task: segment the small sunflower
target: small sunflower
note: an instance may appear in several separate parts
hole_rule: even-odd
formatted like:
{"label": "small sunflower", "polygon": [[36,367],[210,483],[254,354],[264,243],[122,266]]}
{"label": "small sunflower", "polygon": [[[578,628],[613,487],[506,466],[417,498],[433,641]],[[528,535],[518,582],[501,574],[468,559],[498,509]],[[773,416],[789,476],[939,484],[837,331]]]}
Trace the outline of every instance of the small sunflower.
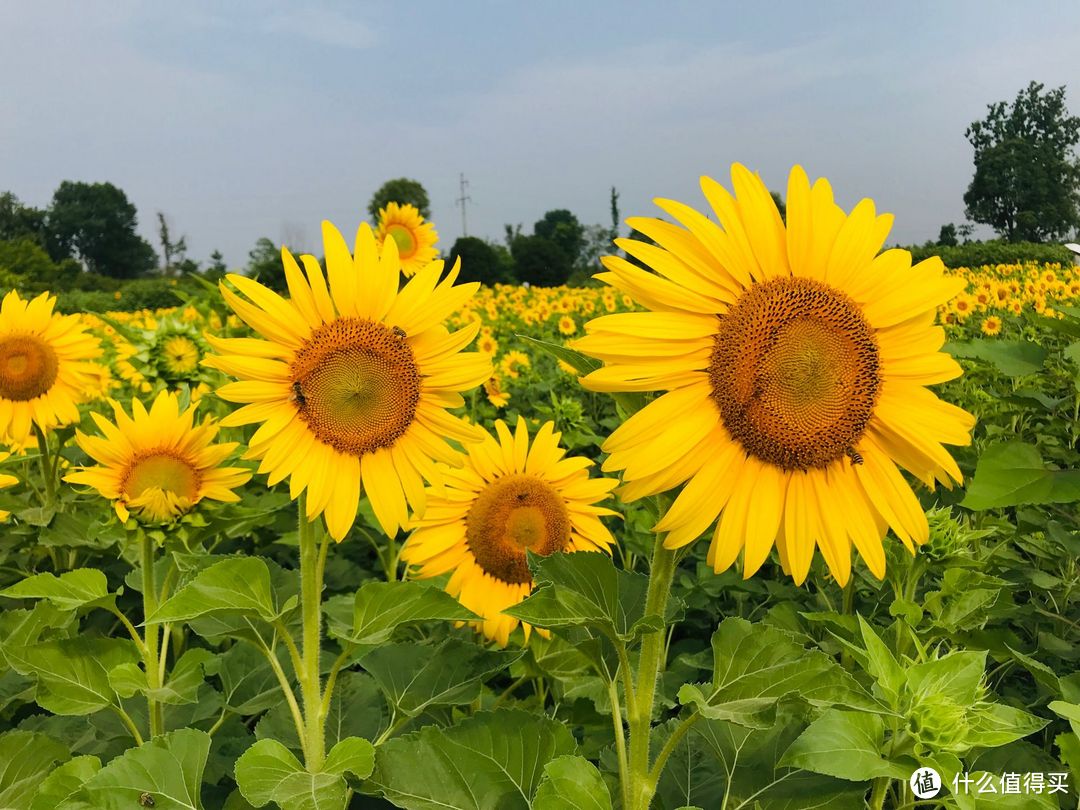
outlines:
{"label": "small sunflower", "polygon": [[946,336],[934,323],[937,307],[963,290],[964,280],[947,277],[938,257],[911,266],[911,254],[898,248],[880,253],[893,217],[877,215],[872,201],[864,199],[847,215],[836,205],[827,180],[811,183],[800,166],[790,172],[786,224],[761,179],[739,164],[732,168],[735,196],[707,177],[701,183],[720,225],[685,204],[661,199],[656,203],[684,227],[656,219],[633,218],[628,223],[656,243],[618,239],[621,248],[656,272],[648,272],[619,257],[606,256],[600,278],[652,311],[604,316],[590,322],[574,347],[606,364],[582,379],[592,391],[666,391],[619,427],[603,445],[610,455],[603,469],[623,471],[622,497],[630,500],[687,484],[653,530],[666,533],[665,544],[671,549],[691,543],[716,520],[707,561],[722,572],[742,554],[744,577],[756,573],[776,545],[783,565],[800,584],[806,578],[816,545],[839,583],[850,577],[852,543],[877,578],[884,575],[883,537],[889,526],[911,550],[929,537],[926,517],[897,464],[930,487],[962,480],[960,470],[942,444],[967,445],[975,418],[938,398],[924,387],[960,376],[961,367],[940,349]]}
{"label": "small sunflower", "polygon": [[492,376],[489,380],[484,383],[484,391],[489,402],[497,408],[504,408],[508,403],[510,398],[508,393],[502,390],[498,376]]}
{"label": "small sunflower", "polygon": [[995,336],[1001,333],[1002,326],[1002,322],[1000,318],[996,316],[989,316],[982,321],[981,326],[982,333],[989,336]]}
{"label": "small sunflower", "polygon": [[417,271],[436,259],[438,252],[434,247],[438,239],[438,234],[431,223],[424,221],[417,208],[408,204],[402,205],[392,202],[379,211],[379,221],[375,239],[382,245],[389,236],[396,244],[402,272],[407,277],[412,277]]}
{"label": "small sunflower", "polygon": [[414,530],[403,549],[402,559],[419,567],[416,576],[427,579],[453,570],[445,589],[466,607],[484,619],[476,628],[504,647],[519,620],[501,613],[531,594],[533,582],[527,563],[527,550],[542,555],[563,551],[609,551],[614,539],[598,517],[615,513],[598,505],[618,483],[615,479],[590,478],[587,469],[593,462],[579,457],[564,459],[565,451],[558,445],[561,435],[550,421],[541,426],[530,446],[525,420],[519,416],[514,434],[501,419],[495,422],[498,441],[487,433],[483,442],[470,446],[464,468],[445,471],[445,491],[428,493],[428,509],[423,518],[413,521]]}
{"label": "small sunflower", "polygon": [[391,537],[407,522],[409,505],[416,513],[424,510],[424,480],[436,480],[435,460],[459,465],[460,453],[445,440],[475,441],[483,434],[446,410],[464,404],[460,392],[476,387],[492,376],[489,356],[461,351],[476,337],[478,323],[451,333],[441,324],[477,291],[478,282],[454,286],[459,270],[456,264],[441,281],[442,261],[430,262],[399,290],[400,267],[394,240],[385,240],[381,252],[367,223],[360,225],[353,257],[337,228],[324,221],[323,235],[329,285],[316,258],[303,255],[306,277],[287,248],[282,253],[290,300],[248,278],[230,274],[227,278],[248,300],[221,284],[224,299],[262,338],[207,338],[220,353],[203,362],[239,379],[217,391],[227,401],[246,404],[223,420],[226,425],[262,424],[252,437],[245,458],[259,459],[271,485],[288,478],[293,499],[306,490],[308,519],[324,514],[330,534],[340,542],[354,523],[361,489],[365,490],[379,524]]}
{"label": "small sunflower", "polygon": [[78,403],[84,401],[95,386],[96,373],[90,361],[101,354],[99,340],[85,332],[85,325],[77,315],[64,316],[53,313],[56,299],[45,292],[30,301],[24,301],[14,289],[4,297],[0,310],[0,437],[6,436],[14,445],[26,442],[33,423],[43,430],[79,420]]}
{"label": "small sunflower", "polygon": [[564,315],[559,318],[558,325],[559,332],[564,335],[574,335],[577,331],[577,325],[573,318],[568,315]]}
{"label": "small sunflower", "polygon": [[175,380],[188,380],[197,372],[201,354],[199,347],[193,338],[180,334],[175,334],[164,338],[160,344],[159,351],[160,355],[159,360],[163,376],[167,376]]}
{"label": "small sunflower", "polygon": [[113,501],[116,514],[125,522],[131,513],[148,522],[169,521],[189,511],[204,498],[226,502],[238,502],[239,496],[232,490],[250,479],[252,471],[242,468],[217,466],[238,447],[235,442],[212,444],[219,428],[209,416],[199,425],[194,424],[195,404],[180,412],[178,394],[160,392],[148,412],[141,401],[134,399],[130,418],[120,403],[109,399],[114,412],[115,423],[96,413],[91,413],[103,436],[92,436],[76,431],[77,444],[99,465],[82,468],[65,476],[64,481],[91,486],[104,497]]}

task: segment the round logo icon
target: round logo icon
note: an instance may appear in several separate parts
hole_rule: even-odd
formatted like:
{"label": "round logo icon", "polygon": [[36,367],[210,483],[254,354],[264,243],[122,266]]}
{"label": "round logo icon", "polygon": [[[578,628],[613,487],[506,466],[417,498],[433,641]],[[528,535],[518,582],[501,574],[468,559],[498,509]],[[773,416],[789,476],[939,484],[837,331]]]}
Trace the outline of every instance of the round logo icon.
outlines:
{"label": "round logo icon", "polygon": [[928,767],[923,767],[914,771],[909,781],[910,788],[915,797],[922,799],[934,798],[939,794],[942,788],[941,778],[937,771]]}

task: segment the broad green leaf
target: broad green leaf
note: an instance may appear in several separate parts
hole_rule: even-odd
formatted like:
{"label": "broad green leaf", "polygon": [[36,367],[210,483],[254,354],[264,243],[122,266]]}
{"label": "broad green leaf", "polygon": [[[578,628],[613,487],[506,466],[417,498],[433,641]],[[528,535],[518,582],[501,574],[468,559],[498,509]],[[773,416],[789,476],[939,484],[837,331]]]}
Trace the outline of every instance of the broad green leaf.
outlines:
{"label": "broad green leaf", "polygon": [[576,370],[581,375],[587,374],[601,367],[601,362],[562,345],[542,340],[518,333],[517,337],[556,358],[565,362]]}
{"label": "broad green leaf", "polygon": [[91,777],[101,769],[100,761],[97,756],[85,755],[69,760],[52,771],[41,783],[29,806],[30,810],[56,810],[63,803],[68,810],[93,810],[92,806],[83,802],[64,802],[70,797]]}
{"label": "broad green leaf", "polygon": [[1080,705],[1058,700],[1048,704],[1048,708],[1070,723],[1073,733],[1080,735]]}
{"label": "broad green leaf", "polygon": [[933,617],[935,624],[951,632],[975,630],[984,627],[996,611],[1007,608],[1010,603],[1009,582],[969,568],[952,567],[945,571],[940,590],[927,593],[923,603],[924,610]]}
{"label": "broad green leaf", "polygon": [[490,649],[452,638],[435,647],[426,644],[410,643],[383,644],[361,658],[361,666],[372,676],[395,710],[413,718],[434,705],[460,705],[470,703],[480,695],[483,680],[488,676],[507,667],[522,656],[522,651]]}
{"label": "broad green leaf", "polygon": [[54,630],[67,627],[74,619],[74,614],[68,611],[61,611],[49,602],[41,600],[30,610],[17,609],[0,611],[0,659],[14,669],[24,647],[35,644]]}
{"label": "broad green leaf", "polygon": [[45,599],[61,610],[74,610],[81,607],[105,603],[115,596],[109,594],[107,580],[104,573],[96,569],[77,569],[63,573],[58,577],[51,573],[43,573],[32,576],[1,591],[0,596],[12,598],[34,598]]}
{"label": "broad green leaf", "polygon": [[941,658],[910,666],[907,670],[907,684],[913,695],[947,699],[961,706],[970,706],[976,702],[985,670],[986,651],[957,651],[946,655]]}
{"label": "broad green leaf", "polygon": [[595,628],[609,636],[628,641],[643,633],[663,629],[680,607],[678,601],[670,598],[665,616],[644,614],[648,577],[638,573],[616,569],[609,555],[583,551],[530,558],[534,579],[539,587],[525,600],[504,612],[538,627],[551,629],[577,627],[584,625]]}
{"label": "broad green leaf", "polygon": [[[208,661],[204,665],[207,672],[220,678],[223,698],[232,711],[242,715],[256,714],[281,703],[282,699],[280,685],[267,659],[250,644],[241,642],[235,644],[214,661]],[[278,652],[279,661],[287,671],[289,665],[285,658],[287,653],[282,645]]]}
{"label": "broad green leaf", "polygon": [[873,712],[885,710],[858,683],[829,656],[817,650],[808,650],[793,636],[774,627],[754,624],[739,618],[729,618],[722,622],[712,637],[714,660],[713,681],[708,685],[685,684],[678,692],[679,701],[694,708],[707,718],[725,720],[752,728],[764,729],[773,726],[776,704],[780,698],[793,693],[816,706],[842,706]]}
{"label": "broad green leaf", "polygon": [[119,666],[139,661],[138,651],[130,640],[122,639],[80,637],[40,643],[20,650],[16,668],[24,674],[35,674],[38,681],[36,700],[43,708],[60,715],[85,715],[101,710],[119,701],[109,679],[109,672]]}
{"label": "broad green leaf", "polygon": [[68,748],[44,734],[29,731],[13,730],[0,734],[0,808],[10,808],[27,807],[43,781],[56,763],[66,761],[70,756]]}
{"label": "broad green leaf", "polygon": [[473,621],[479,618],[442,589],[414,582],[371,582],[361,587],[356,593],[354,605],[352,631],[345,640],[357,644],[380,644],[389,640],[397,628],[432,621]]}
{"label": "broad green leaf", "polygon": [[609,790],[596,766],[583,757],[574,755],[563,755],[552,760],[544,766],[544,775],[536,792],[532,805],[533,810],[611,810],[612,804]]}
{"label": "broad green leaf", "polygon": [[563,723],[547,717],[516,710],[499,710],[494,712],[479,712],[456,725],[446,728],[429,725],[419,731],[389,740],[377,749],[374,772],[366,784],[399,807],[410,810],[528,810],[534,792],[544,776],[544,768],[553,758],[575,753],[576,744],[570,729]]}
{"label": "broad green leaf", "polygon": [[370,742],[354,737],[340,741],[328,753],[322,771],[315,773],[309,772],[287,748],[276,740],[266,739],[258,741],[237,760],[235,771],[237,783],[244,798],[257,808],[273,801],[283,810],[341,810],[345,805],[347,785],[344,775],[347,771],[358,778],[365,778],[372,770],[374,759],[374,749]]}
{"label": "broad green leaf", "polygon": [[1015,707],[996,703],[983,703],[976,706],[968,715],[969,729],[965,737],[965,742],[972,747],[987,748],[998,747],[1031,735],[1045,727],[1050,722]]}
{"label": "broad green leaf", "polygon": [[904,672],[895,657],[867,621],[860,614],[858,617],[863,641],[867,656],[867,670],[889,700],[891,708],[897,708],[898,697],[903,686],[905,678]]}
{"label": "broad green leaf", "polygon": [[884,742],[884,723],[881,717],[875,714],[830,709],[808,727],[788,749],[779,764],[803,769],[855,782],[867,782],[877,777],[888,777],[906,779],[910,776],[910,768],[888,760],[882,753]]}
{"label": "broad green leaf", "polygon": [[949,343],[944,349],[957,358],[977,358],[991,363],[1003,374],[1010,377],[1022,376],[1035,373],[1042,368],[1048,351],[1034,342],[995,338],[993,339],[975,339],[965,343]]}
{"label": "broad green leaf", "polygon": [[978,511],[994,508],[1030,504],[1066,503],[1080,500],[1080,470],[1052,470],[1047,468],[1036,446],[1017,441],[1013,441],[988,447],[979,458],[974,476],[960,505]]}
{"label": "broad green leaf", "polygon": [[203,671],[203,664],[215,656],[212,652],[203,648],[193,648],[186,651],[176,663],[164,686],[154,689],[148,688],[146,673],[139,665],[132,663],[123,664],[109,671],[109,682],[120,697],[129,698],[136,694],[143,694],[165,704],[174,705],[193,703],[198,700],[198,691],[204,682]]}
{"label": "broad green leaf", "polygon": [[1006,645],[1009,651],[1018,662],[1028,670],[1039,685],[1050,695],[1057,696],[1061,694],[1061,683],[1056,673],[1049,666]]}
{"label": "broad green leaf", "polygon": [[279,607],[275,602],[269,569],[263,560],[251,557],[237,557],[221,561],[198,573],[194,579],[165,602],[147,619],[147,623],[186,621],[221,614],[238,614],[272,621],[291,609],[294,603],[292,597]]}
{"label": "broad green leaf", "polygon": [[[84,783],[73,798],[88,803],[99,810],[134,810],[148,805],[139,801],[145,792],[153,801],[155,810],[203,810],[200,795],[204,768],[211,742],[209,735],[199,730],[184,728],[156,737],[140,746],[129,750],[109,763]],[[66,810],[67,802],[59,809]]]}
{"label": "broad green leaf", "polygon": [[1056,734],[1055,743],[1058,748],[1060,761],[1067,766],[1071,773],[1071,780],[1074,785],[1080,783],[1080,737],[1075,733]]}

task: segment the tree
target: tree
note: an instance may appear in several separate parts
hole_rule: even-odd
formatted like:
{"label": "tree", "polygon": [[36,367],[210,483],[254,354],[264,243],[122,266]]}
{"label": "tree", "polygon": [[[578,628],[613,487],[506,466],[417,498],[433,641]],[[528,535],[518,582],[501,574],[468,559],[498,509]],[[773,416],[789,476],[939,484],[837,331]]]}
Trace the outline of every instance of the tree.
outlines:
{"label": "tree", "polygon": [[511,251],[518,280],[538,286],[558,286],[566,283],[572,268],[572,264],[564,251],[554,242],[539,236],[521,236],[514,240]]}
{"label": "tree", "polygon": [[780,214],[782,220],[786,223],[786,205],[781,194],[774,190],[770,190],[770,195]]}
{"label": "tree", "polygon": [[618,238],[621,225],[620,218],[620,212],[618,204],[619,194],[613,185],[610,192],[610,206],[612,226],[610,232],[610,240],[613,241]]}
{"label": "tree", "polygon": [[176,270],[179,274],[180,267],[192,264],[186,257],[186,236],[181,236],[176,242],[172,241],[165,215],[160,210],[157,214],[159,225],[159,240],[161,244],[163,261],[162,272],[165,276],[172,275]]}
{"label": "tree", "polygon": [[46,211],[23,205],[12,192],[2,192],[0,196],[0,240],[8,241],[29,238],[43,245],[45,240],[45,231]]}
{"label": "tree", "polygon": [[368,209],[372,222],[377,222],[379,215],[379,211],[391,202],[413,205],[425,220],[430,218],[430,205],[428,195],[424,188],[418,181],[407,178],[398,178],[386,182],[375,192],[369,204]]}
{"label": "tree", "polygon": [[453,244],[447,262],[447,267],[451,267],[459,258],[461,262],[459,282],[479,281],[484,284],[491,285],[498,283],[513,283],[513,275],[492,246],[482,239],[475,237],[460,237]]}
{"label": "tree", "polygon": [[956,246],[958,243],[958,233],[957,226],[951,222],[941,226],[936,244],[940,246]]}
{"label": "tree", "polygon": [[544,238],[557,245],[563,252],[572,266],[577,262],[584,244],[584,229],[577,217],[566,209],[557,209],[546,212],[543,218],[535,223],[533,231],[534,236]]}
{"label": "tree", "polygon": [[1043,241],[1064,236],[1080,226],[1080,166],[1071,152],[1080,139],[1080,117],[1067,115],[1064,86],[1044,92],[1042,84],[1031,82],[1010,105],[1003,101],[988,105],[987,118],[972,123],[965,133],[974,150],[975,175],[964,197],[968,219],[989,225],[1010,241]]}
{"label": "tree", "polygon": [[110,183],[88,183],[64,181],[55,192],[47,219],[47,246],[54,259],[79,257],[89,271],[119,278],[133,278],[152,270],[158,262],[152,247],[136,233],[137,219],[135,206],[129,202],[123,191]]}
{"label": "tree", "polygon": [[287,285],[280,249],[268,238],[260,237],[249,254],[248,275],[271,289],[281,292],[286,291]]}

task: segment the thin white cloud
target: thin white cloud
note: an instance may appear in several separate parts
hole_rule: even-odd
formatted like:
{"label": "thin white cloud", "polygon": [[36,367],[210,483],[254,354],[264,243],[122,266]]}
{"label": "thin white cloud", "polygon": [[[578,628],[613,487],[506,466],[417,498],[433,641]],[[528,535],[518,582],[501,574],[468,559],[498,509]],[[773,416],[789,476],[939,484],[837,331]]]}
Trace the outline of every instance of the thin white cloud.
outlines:
{"label": "thin white cloud", "polygon": [[302,38],[318,44],[351,49],[363,49],[373,47],[377,41],[374,30],[365,22],[328,6],[316,6],[308,4],[298,4],[272,11],[262,19],[260,26],[264,32],[287,35]]}

